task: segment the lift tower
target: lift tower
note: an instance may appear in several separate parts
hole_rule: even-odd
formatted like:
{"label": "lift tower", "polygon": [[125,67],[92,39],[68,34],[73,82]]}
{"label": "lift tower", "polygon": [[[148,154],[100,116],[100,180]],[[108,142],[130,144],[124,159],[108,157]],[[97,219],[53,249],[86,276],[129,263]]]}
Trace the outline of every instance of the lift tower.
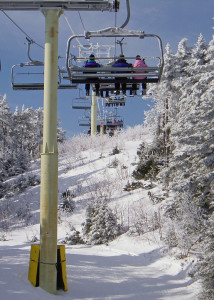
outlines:
{"label": "lift tower", "polygon": [[57,218],[58,196],[58,161],[57,138],[57,102],[58,70],[58,40],[59,18],[63,10],[76,10],[80,11],[84,10],[95,11],[113,11],[118,8],[118,1],[96,0],[81,0],[77,1],[73,0],[68,1],[60,0],[31,1],[27,0],[14,0],[10,1],[6,0],[0,0],[0,10],[41,10],[45,17],[45,54],[44,63],[45,67],[44,74],[44,106],[43,141],[43,145],[41,157],[41,181],[40,204],[40,255],[39,268],[40,272],[39,276],[40,286],[49,293],[56,294],[57,288],[57,272],[56,268],[57,262]]}

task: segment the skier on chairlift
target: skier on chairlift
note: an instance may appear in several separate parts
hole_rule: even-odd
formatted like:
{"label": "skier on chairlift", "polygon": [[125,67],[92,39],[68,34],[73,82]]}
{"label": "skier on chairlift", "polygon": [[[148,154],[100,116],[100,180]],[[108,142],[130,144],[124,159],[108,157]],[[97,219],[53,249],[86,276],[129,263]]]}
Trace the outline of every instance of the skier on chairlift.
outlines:
{"label": "skier on chairlift", "polygon": [[[137,55],[136,58],[136,60],[133,65],[133,68],[137,68],[148,67],[144,60],[142,60],[140,55]],[[147,84],[146,83],[142,83],[142,95],[146,95]],[[134,95],[137,95],[137,84],[133,84]],[[135,71],[135,73],[147,73],[147,71]],[[145,79],[146,77],[142,76],[144,77],[134,77],[134,79]]]}
{"label": "skier on chairlift", "polygon": [[[122,77],[116,77],[117,80],[121,80],[120,81],[120,82],[117,82],[115,84],[116,93],[117,95],[121,93],[119,91],[120,89],[120,83],[121,81],[122,89],[122,91],[125,96],[126,94],[126,82],[123,82],[128,78]],[[132,65],[128,63],[125,59],[124,55],[122,54],[120,54],[119,58],[112,67],[116,67],[120,68],[122,67],[126,67],[126,68],[131,66]],[[125,73],[121,71],[117,71],[119,72],[114,72],[117,73]]]}
{"label": "skier on chairlift", "polygon": [[[92,54],[91,54],[85,64],[84,67],[89,68],[93,68],[100,67],[100,64],[95,61],[95,56]],[[88,82],[85,86],[86,92],[86,96],[89,96],[90,94],[90,85]],[[96,95],[97,96],[99,95],[99,91],[100,85],[97,83],[95,83]],[[90,72],[93,73],[97,73],[95,72]]]}

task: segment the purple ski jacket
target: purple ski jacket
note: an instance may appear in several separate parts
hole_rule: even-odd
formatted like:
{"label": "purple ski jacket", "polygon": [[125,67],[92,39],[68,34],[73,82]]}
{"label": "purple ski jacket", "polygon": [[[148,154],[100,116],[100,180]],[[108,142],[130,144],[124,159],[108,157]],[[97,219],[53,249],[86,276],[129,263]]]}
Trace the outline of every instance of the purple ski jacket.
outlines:
{"label": "purple ski jacket", "polygon": [[88,62],[87,60],[84,66],[85,67],[100,67],[100,64],[92,60],[88,60]]}

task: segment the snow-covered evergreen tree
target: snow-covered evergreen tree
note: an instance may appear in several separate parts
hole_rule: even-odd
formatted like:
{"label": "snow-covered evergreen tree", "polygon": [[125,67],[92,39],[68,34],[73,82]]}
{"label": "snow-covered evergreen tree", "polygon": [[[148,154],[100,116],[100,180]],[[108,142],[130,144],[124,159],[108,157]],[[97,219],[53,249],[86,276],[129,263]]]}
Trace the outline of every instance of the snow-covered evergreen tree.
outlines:
{"label": "snow-covered evergreen tree", "polygon": [[206,57],[205,56],[206,64],[203,70],[203,83],[206,88],[200,99],[201,117],[201,129],[204,134],[204,144],[201,150],[202,161],[200,170],[202,179],[201,184],[205,190],[203,195],[199,199],[199,203],[203,208],[206,214],[206,224],[204,237],[202,246],[202,253],[203,259],[200,266],[199,276],[203,279],[204,290],[201,299],[214,299],[214,277],[213,273],[214,267],[214,196],[214,176],[213,172],[214,166],[214,132],[213,128],[214,122],[214,111],[213,107],[214,91],[214,35],[208,46]]}
{"label": "snow-covered evergreen tree", "polygon": [[13,115],[6,101],[6,95],[4,95],[0,101],[0,124],[1,122],[0,131],[0,167],[1,171],[0,176],[0,181],[4,181],[2,180],[9,175],[14,174],[14,167],[15,155],[13,147],[13,140],[14,142],[13,133]]}
{"label": "snow-covered evergreen tree", "polygon": [[[14,113],[12,113],[6,101],[6,96],[0,97],[0,147],[0,166],[2,171],[0,176],[0,180],[4,181],[3,180],[8,177],[23,173],[28,167],[31,160],[35,159],[40,157],[40,145],[42,144],[43,124],[43,109],[39,108],[35,110],[32,108],[25,108],[23,105],[21,113],[17,107]],[[65,138],[65,131],[60,127],[57,132],[57,138],[59,143],[64,142]]]}
{"label": "snow-covered evergreen tree", "polygon": [[90,244],[102,244],[107,243],[111,241],[117,237],[119,233],[119,225],[117,224],[117,220],[116,216],[113,212],[108,206],[105,200],[95,200],[90,204],[89,204],[86,210],[86,221],[83,225],[83,233],[86,239],[86,242]]}
{"label": "snow-covered evergreen tree", "polygon": [[[213,200],[214,190],[213,192],[214,140],[213,130],[214,118],[214,110],[213,106],[214,92],[214,85],[213,81],[214,75],[214,43],[213,38],[208,46],[201,34],[194,48],[187,46],[186,39],[182,39],[178,46],[178,52],[173,55],[168,44],[166,49],[164,73],[161,83],[157,86],[152,88],[152,92],[157,103],[156,107],[157,119],[156,141],[161,139],[164,145],[168,147],[167,156],[167,164],[164,164],[158,175],[159,180],[163,182],[168,191],[172,197],[170,201],[166,202],[164,207],[166,216],[168,215],[172,222],[176,239],[176,245],[179,246],[183,254],[188,254],[192,247],[197,247],[197,249],[203,256],[203,260],[200,272],[203,276],[205,290],[213,297],[213,270],[214,266],[211,251],[213,243],[213,235],[207,234],[212,226],[212,222],[214,207]],[[202,242],[205,240],[208,246],[204,255],[204,248]]]}
{"label": "snow-covered evergreen tree", "polygon": [[214,268],[214,214],[212,214],[212,216],[209,220],[206,232],[206,235],[204,240],[202,244],[204,252],[203,253],[203,259],[200,263],[198,267],[198,270],[199,278],[201,278],[203,283],[203,291],[200,296],[200,300],[213,299],[214,297],[214,276],[213,272]]}

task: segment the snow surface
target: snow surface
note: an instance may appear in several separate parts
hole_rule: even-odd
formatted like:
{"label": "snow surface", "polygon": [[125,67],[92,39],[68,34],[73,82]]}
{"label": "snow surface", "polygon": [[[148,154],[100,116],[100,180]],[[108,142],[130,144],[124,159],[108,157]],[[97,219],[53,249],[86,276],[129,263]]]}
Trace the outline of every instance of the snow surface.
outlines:
{"label": "snow surface", "polygon": [[[11,299],[21,300],[26,299],[34,300],[41,299],[58,299],[62,298],[76,300],[80,299],[89,300],[152,300],[156,299],[177,300],[194,300],[200,289],[200,283],[187,276],[193,262],[191,257],[182,260],[176,258],[168,252],[160,240],[158,232],[152,232],[139,236],[125,233],[107,245],[66,245],[66,255],[68,291],[58,291],[57,296],[47,293],[39,287],[33,287],[28,280],[28,272],[31,242],[33,236],[39,237],[39,186],[29,188],[25,192],[14,197],[15,202],[25,203],[29,200],[33,216],[30,225],[26,226],[19,224],[9,231],[6,236],[6,241],[0,241],[0,299],[4,300]],[[102,193],[109,197],[111,207],[121,212],[124,223],[131,222],[139,205],[143,205],[148,212],[152,208],[148,201],[148,190],[139,189],[131,192],[123,192],[123,187],[131,178],[131,174],[135,167],[133,163],[137,161],[137,148],[142,141],[143,140],[126,141],[120,142],[119,147],[123,151],[115,156],[109,155],[112,150],[112,145],[103,146],[102,157],[100,151],[92,149],[78,153],[78,159],[71,160],[68,154],[64,155],[60,160],[59,171],[59,195],[68,188],[74,191],[78,195],[75,199],[76,205],[74,213],[70,215],[59,212],[58,238],[60,243],[69,231],[72,224],[76,229],[81,230],[81,224],[85,219],[85,209],[87,200]],[[108,168],[116,157],[119,162],[119,168]],[[153,193],[161,193],[161,188],[156,185],[153,189]],[[31,173],[35,174],[40,172],[39,164]],[[68,170],[67,165],[73,168]],[[128,168],[120,168],[124,165]]]}

